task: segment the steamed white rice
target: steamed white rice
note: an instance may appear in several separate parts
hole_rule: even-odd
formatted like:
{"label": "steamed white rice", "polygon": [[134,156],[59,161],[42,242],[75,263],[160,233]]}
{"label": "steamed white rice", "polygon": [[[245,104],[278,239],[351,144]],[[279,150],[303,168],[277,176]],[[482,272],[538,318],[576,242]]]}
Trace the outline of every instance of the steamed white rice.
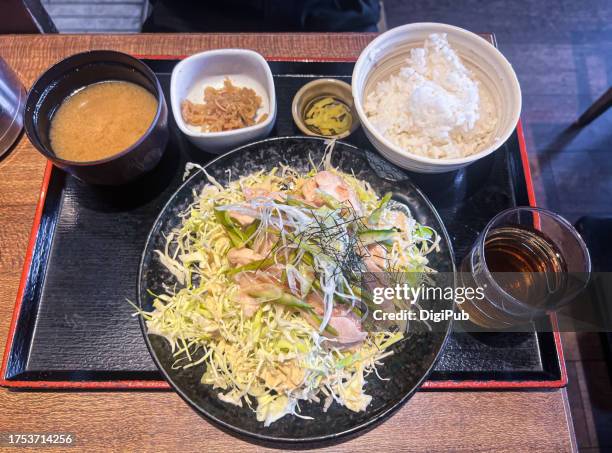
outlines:
{"label": "steamed white rice", "polygon": [[425,40],[424,47],[412,49],[405,65],[398,74],[378,83],[374,90],[367,96],[364,105],[365,112],[376,129],[393,143],[409,153],[439,159],[463,157],[479,152],[489,141],[497,123],[496,112],[490,95],[472,75],[448,43],[446,34],[432,34]]}

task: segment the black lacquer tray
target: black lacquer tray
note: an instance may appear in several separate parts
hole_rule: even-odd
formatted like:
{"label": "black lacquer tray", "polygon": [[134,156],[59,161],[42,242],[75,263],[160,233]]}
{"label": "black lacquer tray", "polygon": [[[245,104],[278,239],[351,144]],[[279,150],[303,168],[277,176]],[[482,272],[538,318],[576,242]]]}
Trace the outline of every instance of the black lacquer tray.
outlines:
{"label": "black lacquer tray", "polygon": [[[170,117],[171,137],[168,149],[159,166],[142,180],[120,188],[97,188],[86,185],[50,165],[46,169],[0,375],[0,386],[21,388],[164,389],[169,386],[163,381],[147,350],[133,309],[125,299],[136,300],[138,266],[148,233],[162,207],[181,183],[186,161],[205,163],[215,157],[193,147],[180,133]],[[453,333],[439,362],[423,389],[561,387],[567,382],[558,334],[532,332],[487,334]],[[518,129],[501,149],[464,170],[444,175],[411,175],[412,181],[427,194],[441,216],[449,232],[458,262],[463,258],[479,232],[491,217],[509,206],[535,204],[520,123]],[[290,113],[292,97],[305,82],[320,77],[336,77],[350,82],[353,62],[303,61],[270,61],[277,91],[278,117],[272,136],[300,135]],[[146,63],[156,72],[168,98],[171,71],[177,60],[145,59]],[[345,140],[361,148],[373,150],[362,131],[358,131]]]}

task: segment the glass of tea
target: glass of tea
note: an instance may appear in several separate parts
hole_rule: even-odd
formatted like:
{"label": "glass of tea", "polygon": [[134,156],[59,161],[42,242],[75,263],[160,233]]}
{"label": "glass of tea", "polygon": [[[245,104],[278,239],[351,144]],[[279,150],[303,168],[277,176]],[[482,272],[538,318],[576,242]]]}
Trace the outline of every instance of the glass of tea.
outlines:
{"label": "glass of tea", "polygon": [[591,263],[588,249],[579,234],[569,222],[555,213],[535,207],[516,207],[504,211],[494,217],[486,226],[477,239],[473,247],[461,264],[461,279],[464,287],[482,288],[480,298],[474,297],[459,305],[469,316],[470,321],[482,327],[499,329],[525,323],[548,312],[554,311],[569,302],[587,286],[590,275]]}

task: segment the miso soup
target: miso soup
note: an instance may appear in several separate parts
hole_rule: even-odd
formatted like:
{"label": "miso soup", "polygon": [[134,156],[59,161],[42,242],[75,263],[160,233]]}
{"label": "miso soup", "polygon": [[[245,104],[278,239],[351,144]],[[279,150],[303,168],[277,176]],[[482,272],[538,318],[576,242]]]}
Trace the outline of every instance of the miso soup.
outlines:
{"label": "miso soup", "polygon": [[123,81],[105,81],[86,86],[65,99],[51,119],[50,134],[51,147],[57,156],[65,160],[87,162],[103,159],[119,153],[137,142],[144,134],[152,123],[157,111],[158,103],[154,95],[144,88],[134,83]]}

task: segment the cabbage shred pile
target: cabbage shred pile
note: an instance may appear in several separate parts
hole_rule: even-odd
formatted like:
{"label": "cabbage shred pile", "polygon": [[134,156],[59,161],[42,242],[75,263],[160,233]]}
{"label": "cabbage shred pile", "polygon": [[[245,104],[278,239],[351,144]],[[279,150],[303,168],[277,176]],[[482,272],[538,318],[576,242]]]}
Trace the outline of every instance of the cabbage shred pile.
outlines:
{"label": "cabbage shred pile", "polygon": [[325,170],[314,169],[305,175],[285,166],[252,174],[230,182],[225,188],[207,174],[209,182],[194,198],[193,204],[181,214],[181,224],[167,236],[165,249],[156,251],[158,258],[176,280],[167,284],[163,294],[153,294],[153,312],[139,312],[146,320],[148,333],[164,337],[172,347],[175,368],[203,367],[201,383],[215,388],[219,400],[241,407],[249,406],[266,427],[287,414],[309,419],[300,413],[299,402],[319,402],[325,412],[334,402],[356,412],[365,411],[371,400],[364,388],[366,380],[391,352],[390,347],[405,337],[403,331],[363,332],[361,323],[370,308],[360,296],[358,278],[361,271],[431,272],[426,255],[439,247],[435,230],[418,224],[410,215],[394,209],[390,196],[380,198],[367,183],[333,168],[327,163]]}

